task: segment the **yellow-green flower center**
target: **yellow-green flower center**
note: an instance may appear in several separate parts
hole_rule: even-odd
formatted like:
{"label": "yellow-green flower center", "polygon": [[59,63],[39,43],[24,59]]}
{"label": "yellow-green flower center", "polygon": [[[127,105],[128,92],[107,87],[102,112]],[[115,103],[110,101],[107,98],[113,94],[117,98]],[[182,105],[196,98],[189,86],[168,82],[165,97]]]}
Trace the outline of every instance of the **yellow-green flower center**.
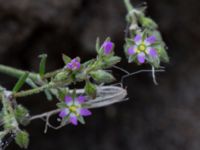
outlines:
{"label": "yellow-green flower center", "polygon": [[141,43],[138,47],[138,50],[142,52],[146,50],[146,45],[142,44]]}
{"label": "yellow-green flower center", "polygon": [[73,105],[69,107],[70,112],[76,114],[74,115],[79,115],[77,111],[77,110],[79,107],[80,106]]}

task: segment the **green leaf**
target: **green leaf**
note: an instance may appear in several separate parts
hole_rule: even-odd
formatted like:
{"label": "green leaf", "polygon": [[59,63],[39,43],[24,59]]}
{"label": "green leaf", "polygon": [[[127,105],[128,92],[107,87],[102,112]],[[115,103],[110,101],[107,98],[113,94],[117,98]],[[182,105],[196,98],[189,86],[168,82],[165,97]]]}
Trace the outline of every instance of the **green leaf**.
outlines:
{"label": "green leaf", "polygon": [[103,68],[107,68],[111,67],[116,64],[120,62],[121,60],[121,58],[117,56],[113,56],[108,58],[106,57],[105,56],[104,61]]}
{"label": "green leaf", "polygon": [[109,83],[114,81],[115,79],[112,74],[109,73],[103,70],[96,70],[98,71],[94,71],[90,73],[91,77],[98,83]]}
{"label": "green leaf", "polygon": [[159,31],[155,30],[152,34],[157,38],[160,44],[158,45],[153,46],[157,49],[160,56],[160,60],[166,63],[170,62],[169,61],[169,56],[168,55],[165,46],[166,48],[165,42],[163,41],[161,33]]}
{"label": "green leaf", "polygon": [[96,96],[96,85],[92,83],[89,81],[87,81],[84,88],[85,92],[87,95],[92,97],[93,98],[97,97]]}
{"label": "green leaf", "polygon": [[71,62],[71,58],[64,54],[62,54],[62,58],[65,64],[69,64],[67,63]]}
{"label": "green leaf", "polygon": [[150,56],[147,56],[146,58],[149,64],[150,64],[156,68],[159,68],[160,64],[160,59],[158,58],[154,58]]}
{"label": "green leaf", "polygon": [[16,84],[15,85],[12,91],[15,92],[19,91],[20,89],[24,84],[25,83],[27,78],[28,78],[29,74],[28,72],[25,72],[20,78]]}
{"label": "green leaf", "polygon": [[83,63],[83,67],[85,67],[85,68],[94,64],[96,60],[94,59],[90,59],[92,60],[89,60]]}
{"label": "green leaf", "polygon": [[25,131],[18,131],[16,134],[15,141],[17,145],[21,148],[27,149],[29,144],[29,134]]}
{"label": "green leaf", "polygon": [[29,113],[27,109],[23,106],[21,105],[17,105],[17,106],[14,111],[15,115],[15,117],[17,120],[17,122],[23,125],[28,125],[30,121],[29,120]]}
{"label": "green leaf", "polygon": [[47,58],[47,54],[43,54],[38,56],[40,57],[38,58],[41,58],[39,69],[39,73],[41,77],[45,74],[46,62]]}
{"label": "green leaf", "polygon": [[66,108],[68,106],[63,102],[59,102],[61,103],[57,103],[56,106],[59,108]]}
{"label": "green leaf", "polygon": [[158,52],[160,55],[161,62],[162,61],[166,63],[170,62],[169,61],[169,58],[167,53],[165,49],[166,48],[161,47],[159,49],[158,47]]}
{"label": "green leaf", "polygon": [[148,17],[142,16],[142,18],[141,16],[139,20],[141,24],[144,28],[148,28],[153,30],[157,28],[158,28],[158,26],[155,22],[155,21]]}

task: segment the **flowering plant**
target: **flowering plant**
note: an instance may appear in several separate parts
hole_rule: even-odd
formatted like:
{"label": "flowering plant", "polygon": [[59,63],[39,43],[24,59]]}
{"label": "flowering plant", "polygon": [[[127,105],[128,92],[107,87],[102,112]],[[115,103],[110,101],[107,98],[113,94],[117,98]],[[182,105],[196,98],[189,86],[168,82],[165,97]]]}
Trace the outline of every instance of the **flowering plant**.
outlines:
{"label": "flowering plant", "polygon": [[[90,109],[95,108],[104,107],[125,100],[127,95],[126,89],[113,85],[104,86],[116,80],[112,73],[107,70],[109,68],[115,68],[127,74],[122,77],[121,81],[123,84],[123,79],[133,74],[115,65],[121,61],[121,57],[115,55],[114,50],[114,43],[108,38],[101,44],[99,39],[97,39],[96,44],[97,57],[85,62],[81,62],[81,58],[77,57],[72,59],[63,53],[62,57],[65,64],[63,68],[50,72],[46,72],[45,67],[46,65],[47,55],[45,54],[39,56],[41,60],[40,62],[39,73],[25,71],[2,65],[0,65],[0,72],[9,75],[19,78],[12,90],[8,90],[4,87],[0,85],[0,100],[2,107],[0,111],[0,124],[4,126],[0,132],[0,149],[4,149],[7,145],[3,142],[9,134],[15,141],[21,148],[27,148],[29,143],[29,134],[21,126],[26,126],[36,119],[41,119],[46,122],[45,129],[46,134],[48,127],[55,129],[58,129],[69,124],[78,125],[78,122],[85,124],[84,117],[92,115]],[[155,80],[155,71],[163,71],[160,67],[160,62],[168,62],[168,56],[165,50],[166,48],[157,27],[156,23],[150,18],[146,17],[143,9],[137,9],[132,6],[128,0],[124,0],[126,6],[128,11],[127,20],[129,27],[125,40],[124,48],[129,64],[133,62],[139,65],[146,63],[151,65],[153,69],[153,76]],[[53,98],[57,99],[57,104],[55,109],[38,115],[31,115],[28,109],[19,104],[18,98],[40,93],[45,93],[48,100],[53,100]],[[52,115],[57,115],[59,119],[60,125],[55,127],[51,124],[49,120]],[[31,88],[27,90],[20,90],[26,82]],[[80,89],[75,89],[76,85],[80,82],[84,84],[84,87]],[[70,90],[71,84],[74,88]],[[154,70],[155,67],[159,70]]]}

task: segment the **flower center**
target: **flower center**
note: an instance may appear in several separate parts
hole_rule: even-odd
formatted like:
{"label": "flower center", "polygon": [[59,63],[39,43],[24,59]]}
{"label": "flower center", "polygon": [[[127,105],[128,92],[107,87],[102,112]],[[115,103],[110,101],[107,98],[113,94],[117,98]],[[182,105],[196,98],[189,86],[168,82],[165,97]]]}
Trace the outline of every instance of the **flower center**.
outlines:
{"label": "flower center", "polygon": [[71,112],[76,114],[77,113],[77,109],[78,107],[73,105],[69,107],[70,112]]}
{"label": "flower center", "polygon": [[146,49],[146,45],[142,44],[141,43],[138,47],[138,50],[141,51],[145,51]]}

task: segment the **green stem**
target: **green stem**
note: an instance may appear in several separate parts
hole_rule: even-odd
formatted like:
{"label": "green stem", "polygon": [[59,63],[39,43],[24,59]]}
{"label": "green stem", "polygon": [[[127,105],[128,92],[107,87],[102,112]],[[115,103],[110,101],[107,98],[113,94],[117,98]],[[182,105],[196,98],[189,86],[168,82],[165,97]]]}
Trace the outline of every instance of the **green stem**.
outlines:
{"label": "green stem", "polygon": [[124,0],[125,5],[128,12],[132,11],[133,10],[133,6],[130,2],[130,0]]}
{"label": "green stem", "polygon": [[[1,73],[9,75],[14,77],[19,78],[23,75],[24,75],[25,71],[26,73],[27,71],[22,70],[18,69],[17,69],[3,65],[0,64],[0,71]],[[27,73],[29,73],[29,77],[34,80],[34,81],[38,79],[38,75],[35,73],[29,72]]]}
{"label": "green stem", "polygon": [[58,87],[63,86],[67,84],[67,82],[62,81],[64,82],[59,82],[46,84],[40,87],[35,88],[30,90],[23,91],[16,93],[13,94],[13,95],[15,98],[29,96],[31,95],[40,93],[47,89],[55,88]]}

